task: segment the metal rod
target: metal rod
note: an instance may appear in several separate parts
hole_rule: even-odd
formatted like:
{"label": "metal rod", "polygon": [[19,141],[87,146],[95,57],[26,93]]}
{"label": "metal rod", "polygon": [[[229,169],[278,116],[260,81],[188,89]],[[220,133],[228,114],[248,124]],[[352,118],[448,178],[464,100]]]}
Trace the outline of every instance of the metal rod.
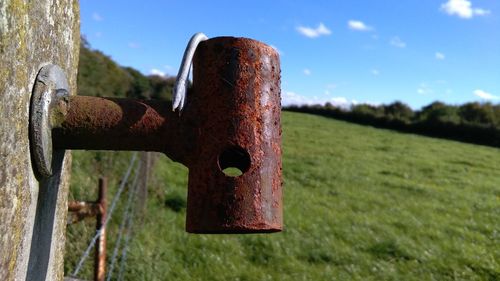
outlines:
{"label": "metal rod", "polygon": [[97,203],[93,202],[77,201],[71,201],[69,202],[68,203],[68,211],[71,213],[67,215],[71,217],[69,217],[68,224],[72,224],[77,223],[88,217],[93,217],[97,215],[99,211],[99,209]]}
{"label": "metal rod", "polygon": [[68,203],[68,211],[70,212],[74,212],[78,213],[85,214],[86,217],[91,217],[96,215],[98,211],[94,202],[78,201],[71,201],[69,202]]}
{"label": "metal rod", "polygon": [[106,194],[107,192],[107,178],[102,177],[99,178],[98,193],[98,198],[96,202],[74,201],[68,202],[68,211],[74,213],[75,218],[71,221],[74,223],[82,220],[86,217],[96,216],[96,232],[101,230],[101,235],[97,238],[96,245],[94,265],[94,281],[105,281],[106,265],[106,227],[105,223],[107,212]]}
{"label": "metal rod", "polygon": [[63,120],[52,129],[55,149],[115,150],[138,151],[152,151],[163,152],[174,157],[184,150],[180,148],[183,144],[180,140],[184,135],[182,131],[182,123],[178,115],[170,110],[172,103],[155,100],[145,100],[118,98],[108,98],[84,96],[70,96],[67,103],[67,112]]}
{"label": "metal rod", "polygon": [[96,243],[95,259],[94,274],[94,281],[105,281],[106,265],[106,230],[105,223],[107,208],[106,202],[107,184],[107,178],[101,177],[99,180],[99,194],[97,204],[99,208],[99,211],[97,215],[96,231],[99,231],[102,227],[101,234]]}

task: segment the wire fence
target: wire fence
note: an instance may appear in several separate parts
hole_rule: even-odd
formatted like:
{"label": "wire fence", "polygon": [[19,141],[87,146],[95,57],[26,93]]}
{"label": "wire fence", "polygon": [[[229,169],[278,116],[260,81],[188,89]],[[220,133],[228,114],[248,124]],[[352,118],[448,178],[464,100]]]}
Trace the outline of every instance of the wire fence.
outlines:
{"label": "wire fence", "polygon": [[130,217],[132,216],[132,208],[133,210],[132,203],[136,197],[138,186],[138,178],[139,174],[138,171],[140,168],[141,163],[139,163],[131,189],[129,191],[129,195],[125,209],[122,218],[118,232],[118,237],[115,244],[106,280],[109,281],[113,275],[114,267],[117,261],[118,254],[121,244],[123,235],[128,227],[132,227],[128,225],[130,221]]}
{"label": "wire fence", "polygon": [[[127,189],[128,197],[124,206],[120,223],[114,245],[113,253],[109,263],[106,280],[110,281],[114,274],[116,265],[120,261],[118,269],[118,276],[116,280],[123,280],[125,272],[127,255],[132,237],[135,217],[137,212],[141,211],[138,205],[140,200],[138,195],[141,189],[146,187],[145,179],[146,181],[148,176],[141,176],[145,171],[148,172],[150,161],[137,161],[137,153],[134,153],[131,158],[126,171],[121,178],[117,191],[112,200],[103,225],[95,234],[90,241],[90,243],[82,254],[74,270],[71,275],[72,279],[77,277],[102,233],[113,217],[115,210],[117,210],[118,203],[123,194]],[[142,158],[149,159],[149,155],[144,153]]]}

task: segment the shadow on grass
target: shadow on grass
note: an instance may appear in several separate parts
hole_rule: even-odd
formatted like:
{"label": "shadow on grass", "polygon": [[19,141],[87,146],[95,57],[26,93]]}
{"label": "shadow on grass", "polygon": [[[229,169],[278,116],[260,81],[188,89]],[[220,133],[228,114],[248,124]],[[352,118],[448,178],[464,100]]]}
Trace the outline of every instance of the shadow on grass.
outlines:
{"label": "shadow on grass", "polygon": [[181,211],[185,210],[187,205],[186,198],[177,193],[172,193],[174,194],[169,194],[166,198],[164,203],[166,207],[177,213],[181,212]]}
{"label": "shadow on grass", "polygon": [[380,242],[376,243],[369,248],[368,252],[377,258],[387,260],[406,261],[415,259],[405,251],[399,246],[398,246],[396,242],[392,240],[387,240]]}
{"label": "shadow on grass", "polygon": [[266,266],[274,263],[278,257],[277,249],[276,249],[271,241],[263,237],[257,236],[248,236],[243,238],[242,243],[245,249],[246,257],[250,262],[257,265]]}

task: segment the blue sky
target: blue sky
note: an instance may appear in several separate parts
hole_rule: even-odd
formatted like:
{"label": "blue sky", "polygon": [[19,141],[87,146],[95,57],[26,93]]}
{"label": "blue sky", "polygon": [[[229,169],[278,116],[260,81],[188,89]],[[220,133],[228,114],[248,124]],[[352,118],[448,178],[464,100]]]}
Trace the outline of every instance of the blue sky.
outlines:
{"label": "blue sky", "polygon": [[280,52],[282,75],[282,100],[283,104],[298,103],[323,103],[328,101],[343,106],[355,103],[389,103],[399,99],[416,109],[437,100],[453,104],[459,104],[470,101],[483,101],[500,102],[500,0],[404,0],[270,1],[163,1],[141,0],[118,1],[81,0],[81,31],[93,47],[109,55],[121,65],[134,67],[145,74],[176,75],[187,42],[194,33],[203,31],[208,37],[225,36],[249,37],[271,45]]}

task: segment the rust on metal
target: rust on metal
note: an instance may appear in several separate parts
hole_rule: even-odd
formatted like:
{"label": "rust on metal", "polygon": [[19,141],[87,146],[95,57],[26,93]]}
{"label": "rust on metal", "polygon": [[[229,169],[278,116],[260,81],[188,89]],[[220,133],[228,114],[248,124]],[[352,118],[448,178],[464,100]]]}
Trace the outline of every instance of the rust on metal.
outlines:
{"label": "rust on metal", "polygon": [[96,230],[101,229],[101,234],[96,242],[95,260],[94,271],[94,281],[104,281],[106,274],[106,224],[105,224],[107,213],[107,195],[106,197],[107,189],[107,178],[99,178],[99,192],[97,204],[99,211],[97,215],[96,222]]}
{"label": "rust on metal", "polygon": [[69,215],[68,223],[76,223],[88,217],[94,217],[98,214],[99,210],[98,204],[94,202],[78,201],[72,201],[68,202],[68,211],[71,212]]}
{"label": "rust on metal", "polygon": [[101,231],[101,235],[97,238],[96,245],[94,263],[94,281],[104,281],[106,274],[106,229],[107,201],[107,178],[101,177],[99,179],[98,194],[98,198],[96,202],[72,201],[68,202],[68,207],[69,215],[73,215],[72,219],[69,220],[69,223],[75,223],[80,221],[87,217],[96,217],[96,231]]}
{"label": "rust on metal", "polygon": [[[251,39],[227,37],[220,37],[201,42],[193,59],[193,93],[189,98],[184,114],[187,122],[191,122],[197,130],[198,143],[188,164],[189,174],[188,202],[186,228],[188,232],[199,233],[236,233],[273,232],[282,230],[281,157],[280,92],[280,70],[279,56],[272,47]],[[228,167],[238,168],[243,174],[236,177],[226,176],[221,170]]]}
{"label": "rust on metal", "polygon": [[184,164],[183,157],[192,144],[187,143],[184,130],[186,126],[178,114],[171,111],[171,102],[155,100],[144,100],[120,98],[110,98],[83,96],[70,96],[68,104],[68,109],[65,119],[53,129],[54,147],[60,149],[70,149],[132,151],[153,151],[166,153],[172,159]]}
{"label": "rust on metal", "polygon": [[[166,102],[74,96],[69,98],[67,114],[64,121],[53,130],[55,148],[76,149],[158,151],[189,167],[188,200],[186,230],[193,233],[241,233],[274,232],[282,230],[282,192],[280,100],[280,66],[278,53],[272,47],[251,39],[228,37],[217,37],[200,43],[196,51],[193,62],[193,86],[187,98],[187,102],[181,115],[170,111],[172,105]],[[241,175],[233,177],[222,172],[227,168],[240,169]]]}

